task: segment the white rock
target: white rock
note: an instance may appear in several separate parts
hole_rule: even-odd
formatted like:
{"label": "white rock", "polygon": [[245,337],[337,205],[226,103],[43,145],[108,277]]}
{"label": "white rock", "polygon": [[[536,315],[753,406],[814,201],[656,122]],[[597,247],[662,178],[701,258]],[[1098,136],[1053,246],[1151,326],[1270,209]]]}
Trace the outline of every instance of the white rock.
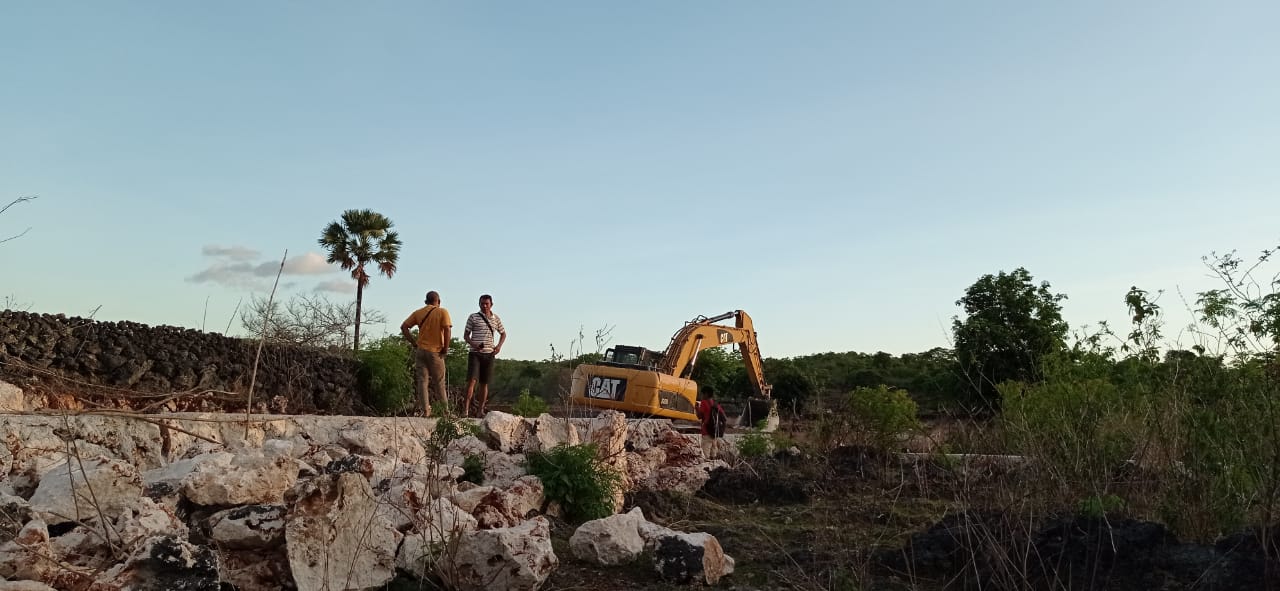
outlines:
{"label": "white rock", "polygon": [[639,533],[639,522],[644,519],[642,514],[634,511],[628,513],[614,515],[601,519],[589,521],[579,526],[570,539],[570,547],[575,557],[594,564],[610,566],[630,563],[640,556],[645,548],[645,543]]}
{"label": "white rock", "polygon": [[415,463],[424,460],[426,452],[418,436],[408,428],[409,423],[358,421],[339,432],[340,442],[353,452],[368,456],[395,458],[403,462]]}
{"label": "white rock", "polygon": [[32,519],[21,528],[14,539],[0,545],[0,578],[13,579],[43,580],[58,567],[55,564],[39,556],[55,556],[50,540],[46,524],[39,519]]}
{"label": "white rock", "polygon": [[653,447],[660,436],[669,431],[675,431],[669,419],[642,419],[629,421],[627,425],[626,441],[629,445],[629,449],[635,452],[642,452]]}
{"label": "white rock", "polygon": [[482,423],[487,435],[494,444],[498,451],[507,453],[520,452],[524,450],[531,430],[527,421],[522,417],[498,411],[490,411],[484,417]]}
{"label": "white rock", "polygon": [[124,509],[116,520],[115,530],[119,538],[126,547],[133,548],[141,544],[149,538],[170,534],[185,538],[188,533],[188,528],[171,510],[146,497],[141,497],[130,507]]}
{"label": "white rock", "polygon": [[297,464],[289,457],[268,458],[258,451],[243,451],[236,454],[228,466],[217,462],[202,464],[182,479],[181,492],[188,500],[199,505],[231,505],[280,503],[285,493],[297,480]]}
{"label": "white rock", "polygon": [[142,494],[142,480],[134,466],[121,460],[99,458],[85,459],[81,462],[73,461],[69,469],[65,464],[51,469],[45,474],[30,501],[31,509],[35,511],[51,526],[72,521],[83,521],[100,513],[110,519],[135,503]]}
{"label": "white rock", "polygon": [[160,467],[142,472],[143,483],[148,486],[158,483],[167,483],[179,488],[188,475],[200,470],[211,470],[224,469],[232,464],[236,458],[235,454],[229,452],[218,451],[198,455],[191,458],[179,460]]}
{"label": "white rock", "polygon": [[271,548],[281,545],[284,541],[285,519],[287,508],[283,505],[248,505],[215,513],[209,518],[211,538],[220,545],[232,549],[256,549]]}
{"label": "white rock", "polygon": [[6,382],[0,381],[0,412],[24,412],[27,410],[23,392],[20,388],[12,384]]}
{"label": "white rock", "polygon": [[468,514],[473,513],[480,501],[498,488],[491,486],[480,486],[450,495],[446,498]]}
{"label": "white rock", "polygon": [[459,591],[534,591],[540,588],[559,564],[550,541],[549,522],[542,516],[513,527],[469,532],[458,538],[456,553],[442,558],[438,565],[437,573],[449,588]]}
{"label": "white rock", "polygon": [[0,581],[0,591],[56,591],[54,588],[37,581]]}
{"label": "white rock", "polygon": [[476,520],[478,529],[495,529],[515,526],[521,522],[524,516],[519,509],[521,501],[504,490],[495,489],[480,499],[472,513]]}
{"label": "white rock", "polygon": [[525,458],[524,454],[507,454],[491,450],[486,456],[484,471],[484,484],[504,488],[509,486],[521,477],[526,476]]}
{"label": "white rock", "polygon": [[505,491],[514,498],[513,508],[522,519],[531,513],[540,510],[545,500],[544,486],[538,476],[526,475],[515,480]]}
{"label": "white rock", "polygon": [[576,445],[580,443],[577,430],[573,426],[568,419],[552,417],[548,414],[544,414],[531,421],[531,434],[526,440],[524,451],[528,452],[541,451],[548,451],[560,445]]}
{"label": "white rock", "polygon": [[477,520],[446,499],[437,499],[418,514],[424,519],[415,525],[414,530],[405,536],[397,555],[397,567],[423,579],[435,571],[436,562],[443,553],[443,549],[456,541],[463,533],[477,530]]}
{"label": "white rock", "polygon": [[582,438],[582,442],[595,444],[597,456],[603,465],[615,470],[621,477],[620,486],[614,491],[614,512],[623,508],[625,491],[631,489],[631,484],[627,479],[627,456],[625,448],[627,433],[627,424],[623,413],[611,410],[603,412],[591,420],[586,429],[586,435]]}
{"label": "white rock", "polygon": [[32,515],[29,503],[24,499],[18,496],[0,492],[0,544],[11,541],[24,524],[31,520]]}
{"label": "white rock", "polygon": [[682,533],[660,536],[654,540],[654,568],[662,578],[678,583],[698,582],[713,585],[717,584],[721,578],[733,570],[733,562],[723,551],[717,539],[708,533]]}
{"label": "white rock", "polygon": [[451,441],[445,448],[444,458],[444,462],[448,464],[460,466],[464,465],[466,458],[473,455],[479,455],[487,457],[492,450],[482,441],[474,436],[469,435]]}
{"label": "white rock", "polygon": [[147,540],[124,562],[112,567],[95,580],[92,587],[95,591],[124,591],[160,589],[217,589],[219,585],[219,560],[217,554],[210,548],[196,546],[176,536],[156,536]]}
{"label": "white rock", "polygon": [[330,591],[336,589],[365,589],[383,585],[395,577],[396,552],[402,537],[389,521],[377,515],[377,501],[367,480],[359,474],[344,473],[335,475],[318,477],[307,486],[293,504],[286,518],[285,537],[289,562],[298,591]]}

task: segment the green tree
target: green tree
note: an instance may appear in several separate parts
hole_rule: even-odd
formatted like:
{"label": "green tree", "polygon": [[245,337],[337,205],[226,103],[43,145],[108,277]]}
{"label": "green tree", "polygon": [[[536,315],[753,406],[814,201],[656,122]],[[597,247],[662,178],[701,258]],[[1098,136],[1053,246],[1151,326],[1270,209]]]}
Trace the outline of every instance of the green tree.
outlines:
{"label": "green tree", "polygon": [[1019,268],[1010,273],[1001,272],[997,275],[984,275],[968,288],[957,304],[963,307],[965,319],[953,318],[955,354],[961,368],[971,385],[971,391],[983,405],[996,406],[999,400],[996,384],[1013,380],[1034,384],[1042,379],[1041,363],[1048,355],[1064,350],[1068,325],[1062,318],[1059,302],[1067,296],[1051,292],[1049,282],[1034,283],[1032,275],[1024,268]]}
{"label": "green tree", "polygon": [[341,269],[350,271],[357,284],[353,350],[359,350],[361,315],[363,290],[371,278],[365,267],[371,263],[376,265],[377,272],[391,278],[397,270],[398,255],[402,244],[397,233],[391,230],[393,224],[388,217],[370,210],[344,210],[340,220],[331,222],[323,231],[318,244],[328,251],[327,263],[340,265]]}
{"label": "green tree", "polygon": [[740,352],[722,347],[711,347],[700,352],[691,376],[699,385],[699,398],[709,395],[715,398],[736,398],[746,394],[747,382],[746,371]]}

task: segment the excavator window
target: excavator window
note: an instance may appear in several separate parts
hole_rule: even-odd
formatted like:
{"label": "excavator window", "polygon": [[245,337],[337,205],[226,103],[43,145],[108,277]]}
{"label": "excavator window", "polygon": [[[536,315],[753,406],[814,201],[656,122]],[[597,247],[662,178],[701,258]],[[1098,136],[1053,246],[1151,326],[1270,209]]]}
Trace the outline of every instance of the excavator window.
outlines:
{"label": "excavator window", "polygon": [[606,349],[604,363],[622,366],[630,366],[647,368],[655,365],[660,358],[660,354],[642,347],[634,346],[620,346]]}

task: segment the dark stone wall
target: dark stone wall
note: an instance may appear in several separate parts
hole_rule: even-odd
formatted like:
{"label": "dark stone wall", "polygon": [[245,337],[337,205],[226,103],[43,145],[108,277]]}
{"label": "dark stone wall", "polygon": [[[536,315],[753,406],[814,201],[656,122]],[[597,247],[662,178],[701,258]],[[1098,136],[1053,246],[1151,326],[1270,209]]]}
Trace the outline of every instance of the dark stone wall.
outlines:
{"label": "dark stone wall", "polygon": [[[241,409],[249,387],[258,342],[170,326],[151,326],[130,322],[102,322],[81,318],[3,310],[0,321],[0,374],[21,382],[47,384],[74,390],[74,382],[155,394],[218,391],[223,403],[239,400]],[[357,392],[356,363],[351,356],[302,347],[267,344],[262,349],[254,387],[254,401],[267,401],[276,396],[284,397],[289,413],[355,414],[361,406]]]}

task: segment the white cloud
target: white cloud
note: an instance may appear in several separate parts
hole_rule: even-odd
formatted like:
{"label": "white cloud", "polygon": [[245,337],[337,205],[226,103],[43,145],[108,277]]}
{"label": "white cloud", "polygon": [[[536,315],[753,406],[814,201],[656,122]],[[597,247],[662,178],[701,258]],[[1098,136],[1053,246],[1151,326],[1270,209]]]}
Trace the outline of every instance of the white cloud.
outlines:
{"label": "white cloud", "polygon": [[[207,245],[202,248],[202,254],[217,259],[209,266],[193,275],[187,277],[186,281],[193,283],[214,283],[237,288],[261,288],[266,278],[274,278],[278,272],[285,276],[310,276],[334,273],[340,270],[337,266],[329,265],[323,255],[313,252],[307,252],[298,256],[292,256],[286,259],[282,272],[280,261],[251,262],[261,256],[257,251],[241,246],[224,247],[213,245]],[[285,282],[287,287],[291,282]]]}
{"label": "white cloud", "polygon": [[314,291],[319,292],[332,292],[346,294],[352,293],[355,285],[354,280],[333,279],[319,283],[315,286]]}
{"label": "white cloud", "polygon": [[247,247],[236,245],[225,247],[214,245],[205,245],[202,249],[202,254],[206,256],[224,257],[236,261],[250,261],[259,257],[261,253]]}
{"label": "white cloud", "polygon": [[308,252],[300,257],[295,258],[291,258],[286,262],[285,269],[285,274],[300,275],[313,275],[330,273],[339,270],[338,266],[328,264],[324,256],[314,252]]}
{"label": "white cloud", "polygon": [[[308,252],[300,256],[286,259],[283,269],[282,275],[315,275],[332,273],[340,268],[329,265],[321,254]],[[254,268],[254,274],[261,276],[273,276],[282,270],[279,262],[263,262]]]}
{"label": "white cloud", "polygon": [[260,283],[252,273],[253,267],[250,263],[244,262],[234,263],[218,262],[199,272],[186,278],[186,281],[193,283],[216,283],[232,287],[243,287],[252,288],[257,287]]}

